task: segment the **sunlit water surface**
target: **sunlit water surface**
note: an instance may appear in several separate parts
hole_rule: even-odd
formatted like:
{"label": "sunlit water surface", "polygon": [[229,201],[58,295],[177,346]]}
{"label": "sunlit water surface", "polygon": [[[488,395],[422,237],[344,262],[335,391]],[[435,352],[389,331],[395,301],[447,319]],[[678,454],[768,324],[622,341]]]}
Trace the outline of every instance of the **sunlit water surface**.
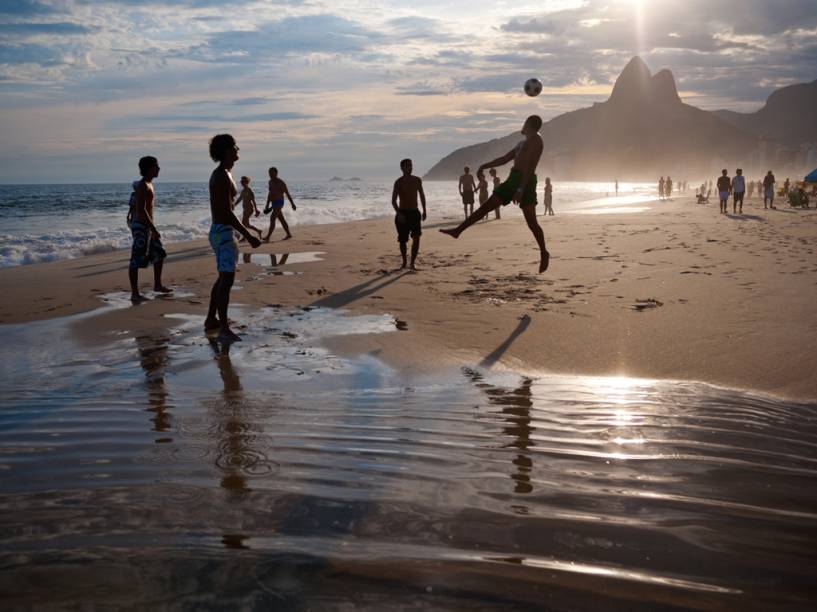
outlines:
{"label": "sunlit water surface", "polygon": [[391,316],[357,316],[329,309],[266,309],[254,314],[235,311],[248,325],[244,341],[226,347],[200,334],[201,319],[171,315],[169,331],[146,337],[114,336],[106,346],[86,346],[73,333],[90,315],[2,328],[4,344],[0,352],[0,586],[4,608],[141,609],[600,610],[809,608],[817,595],[817,406],[777,401],[698,384],[617,378],[531,377],[466,368],[410,379],[367,356],[349,359],[320,348],[323,337],[353,333],[399,333]]}

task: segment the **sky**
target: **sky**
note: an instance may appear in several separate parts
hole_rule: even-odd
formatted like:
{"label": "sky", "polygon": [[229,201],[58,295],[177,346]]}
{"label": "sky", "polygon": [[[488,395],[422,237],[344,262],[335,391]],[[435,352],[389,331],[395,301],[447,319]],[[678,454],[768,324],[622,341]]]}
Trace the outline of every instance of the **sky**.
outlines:
{"label": "sky", "polygon": [[[384,179],[399,175],[399,159],[411,156],[420,175],[457,147],[508,135],[532,112],[547,118],[607,99],[618,74],[633,55],[640,54],[654,72],[667,67],[674,73],[683,101],[707,109],[756,110],[775,88],[817,79],[817,1],[809,0],[474,0],[468,2],[443,0],[287,0],[281,1],[225,0],[0,0],[0,183],[111,182],[132,180],[141,155],[158,156],[164,181],[206,180],[213,165],[207,154],[207,140],[216,133],[232,132],[242,151],[235,173],[264,178],[268,165],[276,165],[284,178],[325,180],[333,176]],[[543,81],[544,91],[538,98],[525,97],[521,85],[532,76]]]}

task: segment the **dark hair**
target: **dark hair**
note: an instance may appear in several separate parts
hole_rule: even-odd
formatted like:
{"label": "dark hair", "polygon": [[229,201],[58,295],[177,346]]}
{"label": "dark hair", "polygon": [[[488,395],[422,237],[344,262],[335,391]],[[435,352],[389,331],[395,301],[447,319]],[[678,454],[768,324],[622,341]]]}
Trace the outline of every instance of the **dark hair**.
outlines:
{"label": "dark hair", "polygon": [[219,162],[223,160],[224,155],[228,149],[236,145],[236,142],[233,136],[229,134],[218,134],[211,139],[209,143],[209,152],[211,159],[215,162]]}
{"label": "dark hair", "polygon": [[241,182],[243,183],[244,182],[250,183],[251,181],[250,177],[246,176],[241,176],[240,181]]}
{"label": "dark hair", "polygon": [[532,115],[527,118],[525,123],[530,125],[538,132],[541,127],[543,122],[540,116],[536,115]]}
{"label": "dark hair", "polygon": [[270,167],[268,170],[268,174],[274,172],[275,172],[277,175],[278,171],[276,167]]}
{"label": "dark hair", "polygon": [[463,170],[467,172],[470,171],[470,166],[465,166]]}
{"label": "dark hair", "polygon": [[723,169],[722,172],[723,176],[724,175],[728,174],[728,170],[727,169]]}
{"label": "dark hair", "polygon": [[408,158],[406,158],[400,161],[400,168],[403,169],[409,164],[412,164],[412,160]]}
{"label": "dark hair", "polygon": [[140,171],[140,175],[144,177],[149,170],[153,167],[158,165],[158,161],[156,157],[150,156],[145,156],[139,159],[138,165]]}

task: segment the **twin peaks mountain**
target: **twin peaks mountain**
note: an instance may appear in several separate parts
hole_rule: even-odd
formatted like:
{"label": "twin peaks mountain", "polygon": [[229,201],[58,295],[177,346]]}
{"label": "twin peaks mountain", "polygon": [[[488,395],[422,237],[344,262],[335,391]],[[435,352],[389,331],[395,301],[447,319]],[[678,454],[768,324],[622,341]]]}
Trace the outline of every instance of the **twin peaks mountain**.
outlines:
{"label": "twin peaks mountain", "polygon": [[[779,131],[781,119],[775,109],[766,112],[760,125],[754,116],[764,112],[786,88],[772,94],[766,107],[757,113],[745,115],[728,111],[707,112],[682,102],[678,95],[674,78],[670,70],[662,70],[653,75],[640,57],[633,57],[619,76],[608,101],[557,116],[543,125],[541,134],[546,144],[539,171],[555,174],[561,179],[596,177],[600,180],[651,177],[680,171],[684,176],[699,176],[710,172],[712,163],[733,160],[748,161],[766,131]],[[430,180],[457,179],[464,166],[476,167],[511,150],[523,136],[516,132],[505,137],[459,149],[438,162],[425,176]],[[797,91],[792,95],[783,95],[782,106],[789,110],[800,105],[805,92]],[[813,96],[817,89],[816,82],[803,86]],[[782,121],[794,122],[797,118],[783,113]],[[804,110],[798,117],[808,123]]]}

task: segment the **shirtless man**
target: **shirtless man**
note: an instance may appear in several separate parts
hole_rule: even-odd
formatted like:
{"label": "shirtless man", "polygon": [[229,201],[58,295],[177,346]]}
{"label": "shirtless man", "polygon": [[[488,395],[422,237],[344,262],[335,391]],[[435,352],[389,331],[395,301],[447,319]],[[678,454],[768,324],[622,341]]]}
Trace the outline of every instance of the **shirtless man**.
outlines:
{"label": "shirtless man", "polygon": [[236,187],[230,172],[238,158],[239,149],[233,137],[228,134],[219,134],[210,141],[209,149],[212,160],[220,165],[211,174],[209,185],[212,222],[209,235],[209,241],[216,256],[218,277],[212,288],[208,311],[204,326],[206,331],[220,329],[219,337],[225,341],[237,341],[241,338],[229,328],[228,311],[230,292],[234,280],[238,257],[238,248],[234,238],[234,230],[243,236],[254,249],[260,245],[260,240],[250,233],[232,213],[232,205],[236,197]]}
{"label": "shirtless man", "polygon": [[458,187],[462,200],[464,208],[464,213],[466,220],[470,214],[473,214],[474,210],[474,195],[475,187],[474,176],[470,174],[470,167],[466,166],[464,169],[464,174],[460,176]]}
{"label": "shirtless man", "polygon": [[[421,231],[421,220],[426,221],[426,201],[421,178],[412,175],[413,165],[411,159],[403,159],[400,164],[403,175],[395,181],[392,196],[392,205],[396,213],[395,221],[402,260],[401,270],[407,267],[407,242],[410,234],[412,238],[410,269],[416,271],[415,263],[419,248]],[[422,215],[419,210],[417,203],[418,195],[422,206]]]}
{"label": "shirtless man", "polygon": [[[500,186],[501,181],[497,174],[496,168],[489,169],[489,175],[491,175],[493,191]],[[495,210],[495,219],[501,219],[500,208],[502,207],[497,207]]]}
{"label": "shirtless man", "polygon": [[479,167],[478,173],[490,168],[503,165],[513,160],[514,164],[508,179],[495,190],[492,196],[462,223],[454,229],[440,229],[441,232],[456,238],[464,231],[488,213],[502,205],[506,205],[513,201],[519,203],[528,226],[536,240],[540,251],[540,260],[539,273],[548,269],[550,255],[546,248],[544,234],[537,221],[535,209],[537,202],[536,190],[537,182],[535,171],[543,151],[543,142],[539,132],[543,121],[538,115],[531,115],[525,122],[521,131],[525,139],[519,142],[512,151]]}
{"label": "shirtless man", "polygon": [[242,215],[242,223],[246,228],[251,229],[258,233],[259,239],[262,234],[261,230],[250,223],[253,211],[256,217],[259,216],[260,212],[257,207],[254,193],[250,186],[251,179],[246,176],[242,176],[240,180],[242,190],[234,204],[234,208],[241,202],[243,206]]}
{"label": "shirtless man", "polygon": [[286,233],[284,240],[290,239],[292,236],[287,223],[283,215],[283,208],[285,203],[284,196],[288,198],[293,211],[297,209],[289,192],[286,183],[278,177],[278,172],[276,167],[270,167],[268,172],[270,179],[268,185],[268,196],[265,211],[271,210],[271,214],[269,230],[267,235],[264,239],[265,242],[269,242],[271,235],[275,228],[276,220],[279,220]]}
{"label": "shirtless man", "polygon": [[163,285],[161,279],[163,264],[166,254],[161,242],[160,235],[153,222],[154,212],[154,191],[152,182],[159,174],[160,169],[157,158],[147,155],[139,160],[141,180],[135,182],[127,221],[132,233],[133,240],[129,270],[129,278],[131,289],[131,301],[135,304],[148,299],[140,294],[138,287],[138,268],[145,268],[152,263],[154,267],[154,292],[159,293],[169,293],[173,291]]}

